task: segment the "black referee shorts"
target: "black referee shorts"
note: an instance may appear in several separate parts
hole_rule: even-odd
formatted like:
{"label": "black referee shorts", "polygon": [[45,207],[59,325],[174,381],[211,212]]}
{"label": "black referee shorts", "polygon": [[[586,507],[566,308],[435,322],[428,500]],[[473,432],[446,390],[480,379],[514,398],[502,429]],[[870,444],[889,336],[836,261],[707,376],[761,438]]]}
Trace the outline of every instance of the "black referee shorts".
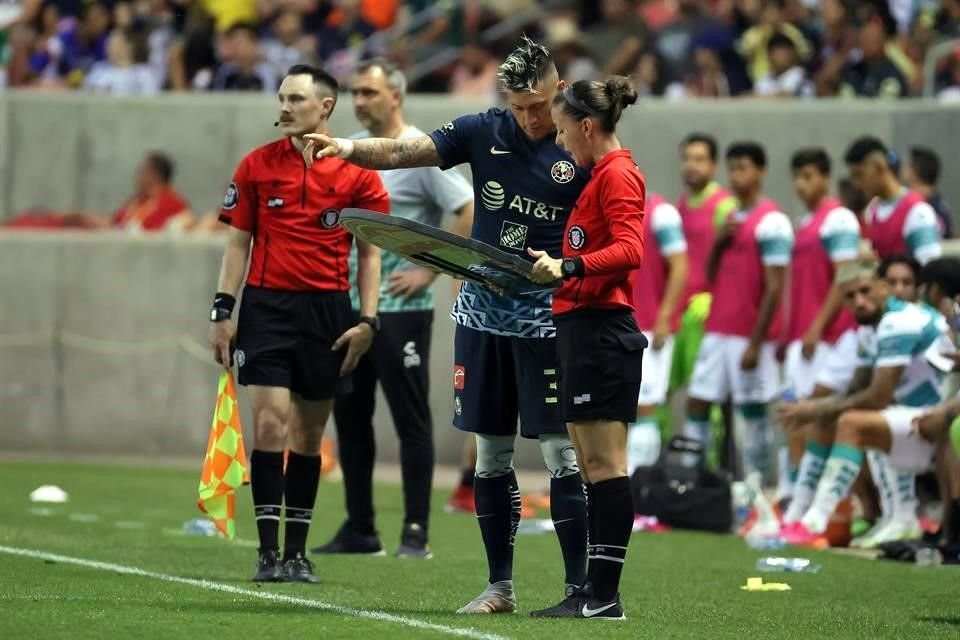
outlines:
{"label": "black referee shorts", "polygon": [[629,423],[635,420],[641,380],[643,350],[647,345],[647,340],[638,329],[631,312],[627,310],[584,310],[556,316],[558,361],[561,411],[565,422],[596,420],[617,420]]}
{"label": "black referee shorts", "polygon": [[329,399],[352,390],[351,377],[340,378],[339,371],[346,353],[346,347],[331,352],[332,343],[354,324],[348,292],[288,291],[247,286],[244,290],[239,313],[236,352],[234,358],[239,370],[238,380],[241,385],[273,386],[287,388],[307,400],[316,401]]}

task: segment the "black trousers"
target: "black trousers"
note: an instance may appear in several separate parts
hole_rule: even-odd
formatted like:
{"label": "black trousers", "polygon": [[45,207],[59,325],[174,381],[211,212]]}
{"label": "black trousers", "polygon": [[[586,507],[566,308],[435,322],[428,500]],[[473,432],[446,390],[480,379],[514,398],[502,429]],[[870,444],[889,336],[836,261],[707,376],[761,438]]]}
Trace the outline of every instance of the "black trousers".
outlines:
{"label": "black trousers", "polygon": [[435,456],[432,430],[433,426],[428,400],[429,384],[429,356],[432,328],[433,310],[421,311],[389,312],[381,314],[381,328],[370,350],[361,360],[353,375],[353,392],[336,397],[334,412],[339,445],[340,463],[343,469],[348,526],[358,532],[372,535],[375,531],[372,486],[373,467],[376,452],[373,422],[376,384],[380,382],[390,410],[399,440],[405,511],[405,524],[418,523],[427,527]]}

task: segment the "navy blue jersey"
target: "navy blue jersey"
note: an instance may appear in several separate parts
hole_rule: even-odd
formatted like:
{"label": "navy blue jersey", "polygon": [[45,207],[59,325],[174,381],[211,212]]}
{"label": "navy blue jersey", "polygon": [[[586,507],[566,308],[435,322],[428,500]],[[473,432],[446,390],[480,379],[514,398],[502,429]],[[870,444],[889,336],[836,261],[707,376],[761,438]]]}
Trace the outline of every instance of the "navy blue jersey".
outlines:
{"label": "navy blue jersey", "polygon": [[[438,149],[441,168],[447,169],[463,163],[471,164],[475,201],[475,213],[471,237],[528,259],[527,247],[544,250],[554,257],[560,257],[566,222],[572,208],[589,177],[589,173],[577,168],[569,155],[557,146],[553,135],[534,143],[525,135],[510,112],[495,108],[485,113],[461,116],[429,134]],[[505,299],[473,283],[464,283],[451,315],[457,323],[470,328],[502,335],[533,338],[554,337],[555,331],[551,316],[550,294]]]}

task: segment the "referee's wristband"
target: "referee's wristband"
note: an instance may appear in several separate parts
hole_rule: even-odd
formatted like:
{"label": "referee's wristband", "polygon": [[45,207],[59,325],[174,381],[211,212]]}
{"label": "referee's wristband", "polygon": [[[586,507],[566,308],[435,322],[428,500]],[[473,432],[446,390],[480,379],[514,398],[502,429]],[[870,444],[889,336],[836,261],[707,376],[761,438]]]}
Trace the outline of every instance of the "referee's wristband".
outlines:
{"label": "referee's wristband", "polygon": [[562,279],[567,280],[576,277],[584,277],[584,265],[581,257],[577,256],[576,257],[564,259],[561,264]]}
{"label": "referee's wristband", "polygon": [[211,322],[217,322],[231,318],[236,302],[236,298],[228,293],[218,291],[215,295],[210,315]]}

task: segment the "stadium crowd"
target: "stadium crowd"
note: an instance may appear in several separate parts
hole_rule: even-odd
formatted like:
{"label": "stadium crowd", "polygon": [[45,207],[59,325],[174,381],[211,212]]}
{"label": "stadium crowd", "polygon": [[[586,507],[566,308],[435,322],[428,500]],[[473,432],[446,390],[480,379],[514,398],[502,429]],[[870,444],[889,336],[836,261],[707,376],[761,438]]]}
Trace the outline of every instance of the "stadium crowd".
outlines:
{"label": "stadium crowd", "polygon": [[[960,37],[960,0],[604,0],[600,2],[581,0],[93,0],[1,0],[0,5],[0,86],[83,90],[121,95],[143,95],[165,90],[184,91],[232,90],[274,92],[286,68],[297,63],[318,63],[343,82],[360,60],[383,55],[408,71],[416,67],[410,89],[495,99],[497,64],[522,31],[541,39],[553,49],[561,76],[570,81],[599,78],[614,73],[630,76],[642,95],[674,99],[743,96],[806,98],[817,96],[902,97],[921,95],[925,55],[935,43]],[[960,49],[936,61],[936,93],[941,100],[960,100]],[[454,53],[433,63],[446,50]]]}

